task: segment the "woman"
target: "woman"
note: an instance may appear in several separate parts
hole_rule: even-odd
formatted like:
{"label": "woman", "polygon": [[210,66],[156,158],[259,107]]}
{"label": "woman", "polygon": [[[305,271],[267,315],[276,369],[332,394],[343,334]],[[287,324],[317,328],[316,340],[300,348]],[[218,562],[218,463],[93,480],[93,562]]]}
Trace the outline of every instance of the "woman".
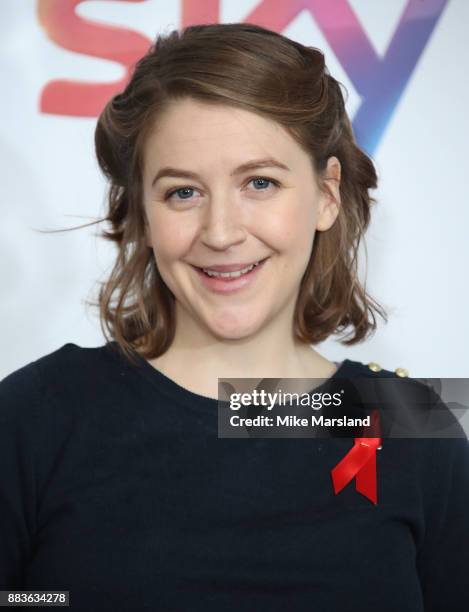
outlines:
{"label": "woman", "polygon": [[357,280],[357,247],[370,219],[371,190],[377,181],[373,163],[355,143],[338,82],[327,73],[322,53],[252,24],[199,25],[161,37],[138,63],[126,90],[109,101],[97,122],[96,157],[110,182],[107,238],[117,243],[118,257],[109,279],[100,290],[99,305],[106,345],[86,349],[70,343],[8,375],[0,384],[0,458],[4,467],[0,482],[0,585],[2,589],[68,590],[74,610],[260,610],[301,610],[460,611],[469,609],[465,583],[469,547],[464,511],[469,501],[467,440],[385,440],[377,458],[379,502],[376,506],[349,485],[335,495],[329,474],[351,447],[350,439],[229,439],[217,437],[218,378],[318,378],[395,377],[407,375],[346,359],[337,365],[312,348],[327,337],[351,329],[344,345],[363,341],[376,327],[375,314],[386,316]]}

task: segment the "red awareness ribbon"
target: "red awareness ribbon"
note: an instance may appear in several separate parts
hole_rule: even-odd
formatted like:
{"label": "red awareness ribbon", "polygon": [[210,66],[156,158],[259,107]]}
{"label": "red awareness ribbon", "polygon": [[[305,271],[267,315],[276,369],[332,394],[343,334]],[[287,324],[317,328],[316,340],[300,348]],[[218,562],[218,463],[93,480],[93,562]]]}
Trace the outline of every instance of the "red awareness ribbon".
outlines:
{"label": "red awareness ribbon", "polygon": [[[376,505],[377,500],[376,457],[376,451],[381,445],[381,438],[377,437],[359,437],[354,439],[354,446],[347,454],[331,471],[332,480],[335,494],[339,493],[355,476],[356,482],[356,490],[369,499]],[[379,421],[378,410],[373,410],[371,417],[371,424],[370,429],[374,432],[379,431]]]}

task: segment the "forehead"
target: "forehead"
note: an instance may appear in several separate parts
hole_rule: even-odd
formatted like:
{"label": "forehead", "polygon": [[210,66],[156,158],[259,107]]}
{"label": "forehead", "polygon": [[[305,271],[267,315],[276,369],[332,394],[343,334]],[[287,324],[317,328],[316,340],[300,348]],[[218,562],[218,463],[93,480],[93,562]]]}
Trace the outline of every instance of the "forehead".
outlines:
{"label": "forehead", "polygon": [[155,119],[144,148],[145,158],[150,160],[158,158],[159,163],[168,163],[185,161],[194,163],[209,158],[224,156],[238,160],[252,157],[273,155],[288,158],[291,162],[306,155],[298,144],[282,125],[251,111],[221,104],[207,103],[188,98],[171,102],[169,106]]}

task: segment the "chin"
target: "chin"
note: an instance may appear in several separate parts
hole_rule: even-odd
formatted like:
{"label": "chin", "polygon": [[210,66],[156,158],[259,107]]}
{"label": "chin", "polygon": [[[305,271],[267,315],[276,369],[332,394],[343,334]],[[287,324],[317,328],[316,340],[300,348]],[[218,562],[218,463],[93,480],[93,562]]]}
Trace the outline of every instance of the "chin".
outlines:
{"label": "chin", "polygon": [[231,325],[227,325],[225,322],[217,326],[213,320],[209,323],[209,328],[212,334],[220,340],[239,340],[250,337],[258,331],[261,327],[259,323],[254,321],[246,322],[235,322]]}

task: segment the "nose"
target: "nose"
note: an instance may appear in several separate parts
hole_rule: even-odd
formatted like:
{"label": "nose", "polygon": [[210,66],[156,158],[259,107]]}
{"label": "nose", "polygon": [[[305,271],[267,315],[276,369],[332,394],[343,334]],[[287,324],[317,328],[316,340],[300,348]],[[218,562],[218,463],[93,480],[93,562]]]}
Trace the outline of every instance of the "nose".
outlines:
{"label": "nose", "polygon": [[236,202],[230,199],[226,195],[215,198],[211,198],[202,216],[201,241],[204,245],[214,250],[225,250],[231,246],[241,243],[246,239],[246,230],[242,212]]}

